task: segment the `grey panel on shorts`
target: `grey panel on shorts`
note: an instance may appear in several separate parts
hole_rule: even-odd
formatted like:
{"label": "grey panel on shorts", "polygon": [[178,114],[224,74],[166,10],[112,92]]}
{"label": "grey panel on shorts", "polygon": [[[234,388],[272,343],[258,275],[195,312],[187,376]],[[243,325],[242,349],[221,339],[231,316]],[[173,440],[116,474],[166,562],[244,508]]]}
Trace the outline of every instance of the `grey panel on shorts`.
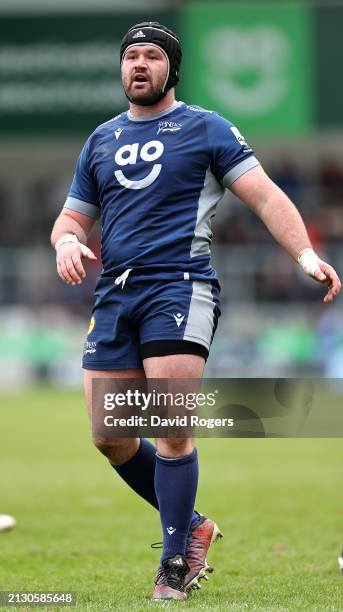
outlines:
{"label": "grey panel on shorts", "polygon": [[64,204],[64,208],[76,211],[91,217],[96,218],[100,217],[100,207],[93,204],[88,203],[73,197],[69,196]]}
{"label": "grey panel on shorts", "polygon": [[203,345],[208,349],[210,348],[214,324],[214,314],[215,304],[212,293],[212,286],[210,282],[206,281],[193,281],[192,295],[183,339],[188,341],[197,342]]}

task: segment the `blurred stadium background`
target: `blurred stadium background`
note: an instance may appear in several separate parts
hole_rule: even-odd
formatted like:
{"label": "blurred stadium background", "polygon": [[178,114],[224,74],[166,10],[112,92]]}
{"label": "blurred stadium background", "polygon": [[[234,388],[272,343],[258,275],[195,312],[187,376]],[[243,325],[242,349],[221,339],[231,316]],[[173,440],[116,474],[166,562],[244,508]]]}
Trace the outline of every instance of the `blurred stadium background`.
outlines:
{"label": "blurred stadium background", "polygon": [[[88,266],[88,279],[79,287],[67,287],[57,279],[53,252],[49,245],[49,234],[67,194],[78,153],[87,135],[99,124],[127,108],[122,94],[118,61],[120,39],[130,24],[147,19],[164,21],[180,33],[185,54],[177,98],[216,110],[237,124],[274,180],[296,203],[304,217],[315,248],[343,274],[343,214],[343,89],[336,64],[343,51],[341,31],[343,7],[331,2],[218,3],[154,0],[50,1],[1,0],[0,9],[0,373],[0,384],[6,388],[40,382],[78,388],[81,384],[80,355],[92,303],[92,290],[101,266]],[[316,376],[341,377],[343,373],[343,327],[342,298],[329,308],[322,303],[323,288],[304,277],[287,255],[276,246],[258,219],[228,193],[219,207],[214,229],[214,262],[222,282],[223,305],[221,321],[207,368],[207,376]],[[92,247],[98,252],[99,231],[91,237]]]}
{"label": "blurred stadium background", "polygon": [[[339,2],[205,2],[174,0],[1,0],[0,5],[0,468],[0,511],[16,516],[18,528],[11,534],[2,534],[0,588],[76,590],[79,610],[148,609],[147,595],[158,558],[147,546],[159,536],[159,518],[116,477],[91,445],[81,388],[81,350],[88,324],[94,283],[101,266],[88,266],[88,279],[79,287],[65,286],[56,276],[54,254],[48,243],[51,227],[64,202],[80,147],[94,127],[125,109],[118,63],[120,39],[130,24],[146,19],[166,21],[180,33],[185,54],[177,98],[217,110],[237,124],[274,180],[294,199],[305,219],[316,249],[343,275],[343,92],[338,63],[343,54],[343,5]],[[224,544],[210,555],[217,569],[199,600],[190,598],[185,607],[202,610],[341,610],[342,588],[337,566],[342,534],[341,439],[315,440],[197,440],[202,459],[198,500],[200,510],[218,521],[225,535]],[[322,304],[323,288],[305,277],[273,241],[256,217],[228,193],[219,207],[214,230],[214,262],[222,283],[222,316],[207,368],[207,376],[252,377],[343,376],[343,329],[342,296],[331,307]],[[99,231],[90,240],[98,253]],[[323,419],[327,419],[328,407],[325,400]]]}

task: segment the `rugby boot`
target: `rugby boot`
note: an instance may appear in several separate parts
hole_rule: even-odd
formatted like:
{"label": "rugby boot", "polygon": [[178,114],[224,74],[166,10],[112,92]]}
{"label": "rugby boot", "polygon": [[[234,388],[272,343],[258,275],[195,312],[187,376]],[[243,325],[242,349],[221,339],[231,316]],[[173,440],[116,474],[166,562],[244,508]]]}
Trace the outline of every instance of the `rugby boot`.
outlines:
{"label": "rugby boot", "polygon": [[200,515],[200,520],[189,533],[187,541],[186,554],[186,558],[189,569],[185,579],[185,590],[200,588],[199,580],[204,579],[208,579],[206,572],[212,573],[213,569],[207,562],[206,556],[211,545],[223,536],[218,527],[212,520],[204,516]]}
{"label": "rugby boot", "polygon": [[185,556],[181,554],[176,554],[175,556],[166,558],[158,570],[155,579],[155,587],[152,596],[152,600],[185,600],[187,596],[184,588],[185,576],[189,571],[189,567]]}

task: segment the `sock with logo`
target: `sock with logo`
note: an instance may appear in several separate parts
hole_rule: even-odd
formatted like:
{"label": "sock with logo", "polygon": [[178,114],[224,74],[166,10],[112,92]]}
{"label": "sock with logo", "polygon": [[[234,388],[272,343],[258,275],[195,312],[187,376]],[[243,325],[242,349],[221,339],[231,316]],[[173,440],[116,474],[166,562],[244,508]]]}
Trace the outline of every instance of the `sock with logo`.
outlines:
{"label": "sock with logo", "polygon": [[[156,454],[156,449],[154,445],[150,443],[147,439],[141,437],[139,449],[136,454],[126,463],[120,465],[112,466],[125,482],[139,495],[159,511],[159,506],[155,491],[155,486],[154,482],[155,476]],[[194,527],[200,518],[199,514],[194,510],[192,518],[192,527]]]}
{"label": "sock with logo", "polygon": [[159,505],[163,536],[163,551],[161,561],[178,553],[185,554],[187,539],[194,512],[194,506],[198,481],[198,466],[197,451],[195,448],[191,454],[177,458],[168,458],[156,454],[155,485],[156,495]]}

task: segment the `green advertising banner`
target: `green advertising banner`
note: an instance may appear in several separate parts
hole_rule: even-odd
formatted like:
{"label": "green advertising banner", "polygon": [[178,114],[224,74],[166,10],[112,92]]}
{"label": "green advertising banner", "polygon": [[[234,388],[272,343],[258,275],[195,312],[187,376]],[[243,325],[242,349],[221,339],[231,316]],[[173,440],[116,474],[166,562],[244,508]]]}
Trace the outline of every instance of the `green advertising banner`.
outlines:
{"label": "green advertising banner", "polygon": [[126,12],[103,14],[69,14],[17,16],[1,16],[0,29],[0,135],[23,135],[88,133],[99,123],[108,120],[127,107],[127,101],[122,91],[120,75],[119,50],[122,37],[132,24],[149,19],[165,21],[175,28],[175,13],[155,10],[151,16],[148,12]]}
{"label": "green advertising banner", "polygon": [[316,59],[317,71],[316,75],[317,79],[318,119],[321,126],[328,127],[342,126],[343,122],[343,86],[341,77],[339,76],[341,68],[340,62],[343,57],[343,38],[342,34],[343,20],[343,6],[320,6],[315,9],[316,34],[318,42]]}
{"label": "green advertising banner", "polygon": [[311,7],[260,2],[252,4],[191,4],[183,9],[183,36],[184,58],[182,73],[182,92],[186,101],[217,111],[238,125],[247,134],[278,135],[304,133],[312,126],[314,113],[313,103],[312,32]]}

